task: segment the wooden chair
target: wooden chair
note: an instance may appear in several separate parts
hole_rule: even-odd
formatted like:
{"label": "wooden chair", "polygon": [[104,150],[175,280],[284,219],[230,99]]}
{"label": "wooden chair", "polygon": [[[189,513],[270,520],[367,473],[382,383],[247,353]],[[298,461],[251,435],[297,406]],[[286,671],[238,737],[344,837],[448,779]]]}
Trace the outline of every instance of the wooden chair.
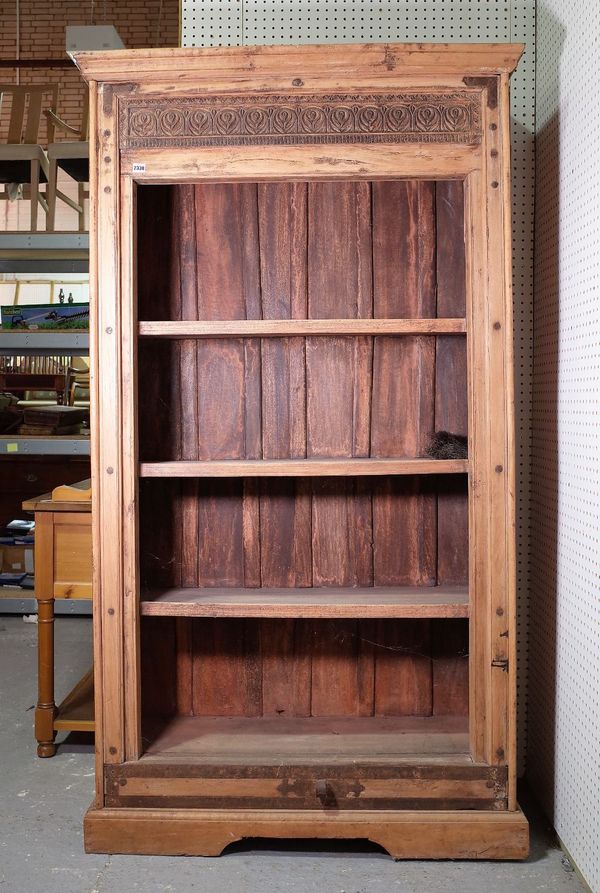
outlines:
{"label": "wooden chair", "polygon": [[[11,199],[23,189],[22,196],[30,198],[31,204],[30,231],[37,232],[38,202],[47,214],[48,210],[46,198],[39,190],[39,184],[48,182],[48,158],[39,143],[39,133],[44,97],[50,95],[50,109],[55,112],[58,100],[58,84],[24,85],[0,85],[0,115],[8,97],[11,100],[6,142],[0,143],[0,182],[6,185],[0,198]],[[48,142],[54,142],[54,126],[49,118],[48,123]],[[22,187],[27,186],[27,193]]]}
{"label": "wooden chair", "polygon": [[[89,115],[89,98],[86,90],[81,122],[79,128],[72,127],[50,110],[45,112],[49,125],[75,137],[75,140],[68,140],[49,144],[47,150],[49,169],[47,231],[55,231],[56,200],[59,198],[78,213],[78,228],[81,233],[85,230],[84,209],[85,198],[89,198],[89,188],[85,189],[85,184],[89,183],[89,146],[88,137]],[[74,200],[58,189],[57,184],[58,169],[62,170],[78,183],[78,201]]]}
{"label": "wooden chair", "polygon": [[67,391],[67,378],[71,357],[51,357],[29,356],[17,357],[1,356],[0,361],[0,390],[15,395],[21,395],[21,399],[27,399],[31,392],[49,391],[57,393],[57,404],[64,404]]}
{"label": "wooden chair", "polygon": [[67,384],[66,388],[67,392],[69,405],[75,405],[79,390],[80,398],[89,400],[90,388],[90,372],[89,365],[82,357],[72,357],[67,370]]}

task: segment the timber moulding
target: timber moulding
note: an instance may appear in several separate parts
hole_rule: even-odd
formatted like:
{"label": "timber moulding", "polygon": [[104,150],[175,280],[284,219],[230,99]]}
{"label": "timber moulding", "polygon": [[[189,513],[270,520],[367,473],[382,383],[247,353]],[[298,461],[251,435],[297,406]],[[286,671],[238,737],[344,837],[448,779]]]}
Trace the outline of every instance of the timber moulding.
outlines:
{"label": "timber moulding", "polygon": [[370,94],[301,94],[254,96],[214,96],[173,100],[157,100],[122,98],[120,104],[121,147],[125,149],[251,145],[284,145],[393,142],[444,142],[478,144],[481,140],[480,90],[467,90],[460,92],[413,92]]}
{"label": "timber moulding", "polygon": [[528,853],[528,824],[522,812],[476,812],[375,811],[351,815],[318,811],[286,812],[285,818],[275,810],[246,810],[234,812],[225,810],[91,809],[86,814],[84,826],[86,852],[101,853],[218,856],[231,844],[246,838],[308,839],[315,838],[344,839],[366,839],[381,846],[395,859],[525,859]]}

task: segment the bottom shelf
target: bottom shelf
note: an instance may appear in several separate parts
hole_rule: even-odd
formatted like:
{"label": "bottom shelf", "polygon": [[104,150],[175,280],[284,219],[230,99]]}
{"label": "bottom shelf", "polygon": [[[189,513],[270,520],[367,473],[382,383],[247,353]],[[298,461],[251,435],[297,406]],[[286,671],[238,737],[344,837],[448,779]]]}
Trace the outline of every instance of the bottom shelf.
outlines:
{"label": "bottom shelf", "polygon": [[157,761],[255,765],[308,764],[355,761],[376,763],[437,758],[470,764],[467,717],[440,716],[424,717],[276,717],[204,717],[177,716],[169,720],[151,736],[141,761]]}
{"label": "bottom shelf", "polygon": [[94,732],[95,728],[94,717],[94,686],[93,669],[90,669],[79,681],[58,707],[53,726],[56,731],[69,731]]}

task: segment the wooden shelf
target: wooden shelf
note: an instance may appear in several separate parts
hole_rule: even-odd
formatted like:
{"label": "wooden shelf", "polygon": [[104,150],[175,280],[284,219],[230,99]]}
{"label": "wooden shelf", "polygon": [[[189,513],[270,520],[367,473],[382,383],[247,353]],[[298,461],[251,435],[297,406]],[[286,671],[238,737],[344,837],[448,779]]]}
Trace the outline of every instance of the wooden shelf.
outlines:
{"label": "wooden shelf", "polygon": [[143,321],[139,322],[139,334],[146,337],[163,338],[220,337],[266,337],[332,335],[365,335],[466,334],[466,318],[435,318],[387,319],[283,319],[271,320],[257,319],[206,321],[187,320]]}
{"label": "wooden shelf", "polygon": [[328,459],[312,458],[307,459],[253,460],[173,461],[140,463],[140,476],[145,477],[206,477],[210,478],[251,477],[375,476],[382,475],[468,474],[468,459],[442,460],[419,458],[391,459]]}
{"label": "wooden shelf", "polygon": [[191,588],[170,589],[141,594],[141,614],[149,616],[230,617],[299,618],[363,618],[367,617],[386,618],[464,618],[469,616],[468,588],[464,586],[438,586],[434,587],[398,586],[394,587],[330,588],[270,588],[258,589],[236,588]]}
{"label": "wooden shelf", "polygon": [[141,760],[148,761],[183,762],[260,765],[307,762],[311,764],[343,761],[380,763],[408,759],[444,756],[444,762],[453,757],[470,764],[468,736],[468,718],[451,716],[404,717],[287,717],[279,716],[257,717],[197,717],[177,716],[167,722],[154,738]]}
{"label": "wooden shelf", "polygon": [[53,728],[58,731],[71,731],[94,732],[95,725],[94,720],[94,688],[93,669],[90,669],[79,681],[59,706],[53,724]]}

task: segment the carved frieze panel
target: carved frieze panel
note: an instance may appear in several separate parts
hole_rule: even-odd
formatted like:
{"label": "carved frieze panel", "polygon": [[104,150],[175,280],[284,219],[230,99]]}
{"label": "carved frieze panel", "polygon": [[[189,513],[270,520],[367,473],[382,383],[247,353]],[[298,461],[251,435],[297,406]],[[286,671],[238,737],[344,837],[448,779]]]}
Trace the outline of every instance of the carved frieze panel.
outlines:
{"label": "carved frieze panel", "polygon": [[123,97],[120,101],[120,131],[122,148],[137,148],[356,143],[441,142],[475,144],[481,142],[481,92],[465,90],[429,93],[404,91],[400,93],[370,94],[225,95],[162,99]]}

